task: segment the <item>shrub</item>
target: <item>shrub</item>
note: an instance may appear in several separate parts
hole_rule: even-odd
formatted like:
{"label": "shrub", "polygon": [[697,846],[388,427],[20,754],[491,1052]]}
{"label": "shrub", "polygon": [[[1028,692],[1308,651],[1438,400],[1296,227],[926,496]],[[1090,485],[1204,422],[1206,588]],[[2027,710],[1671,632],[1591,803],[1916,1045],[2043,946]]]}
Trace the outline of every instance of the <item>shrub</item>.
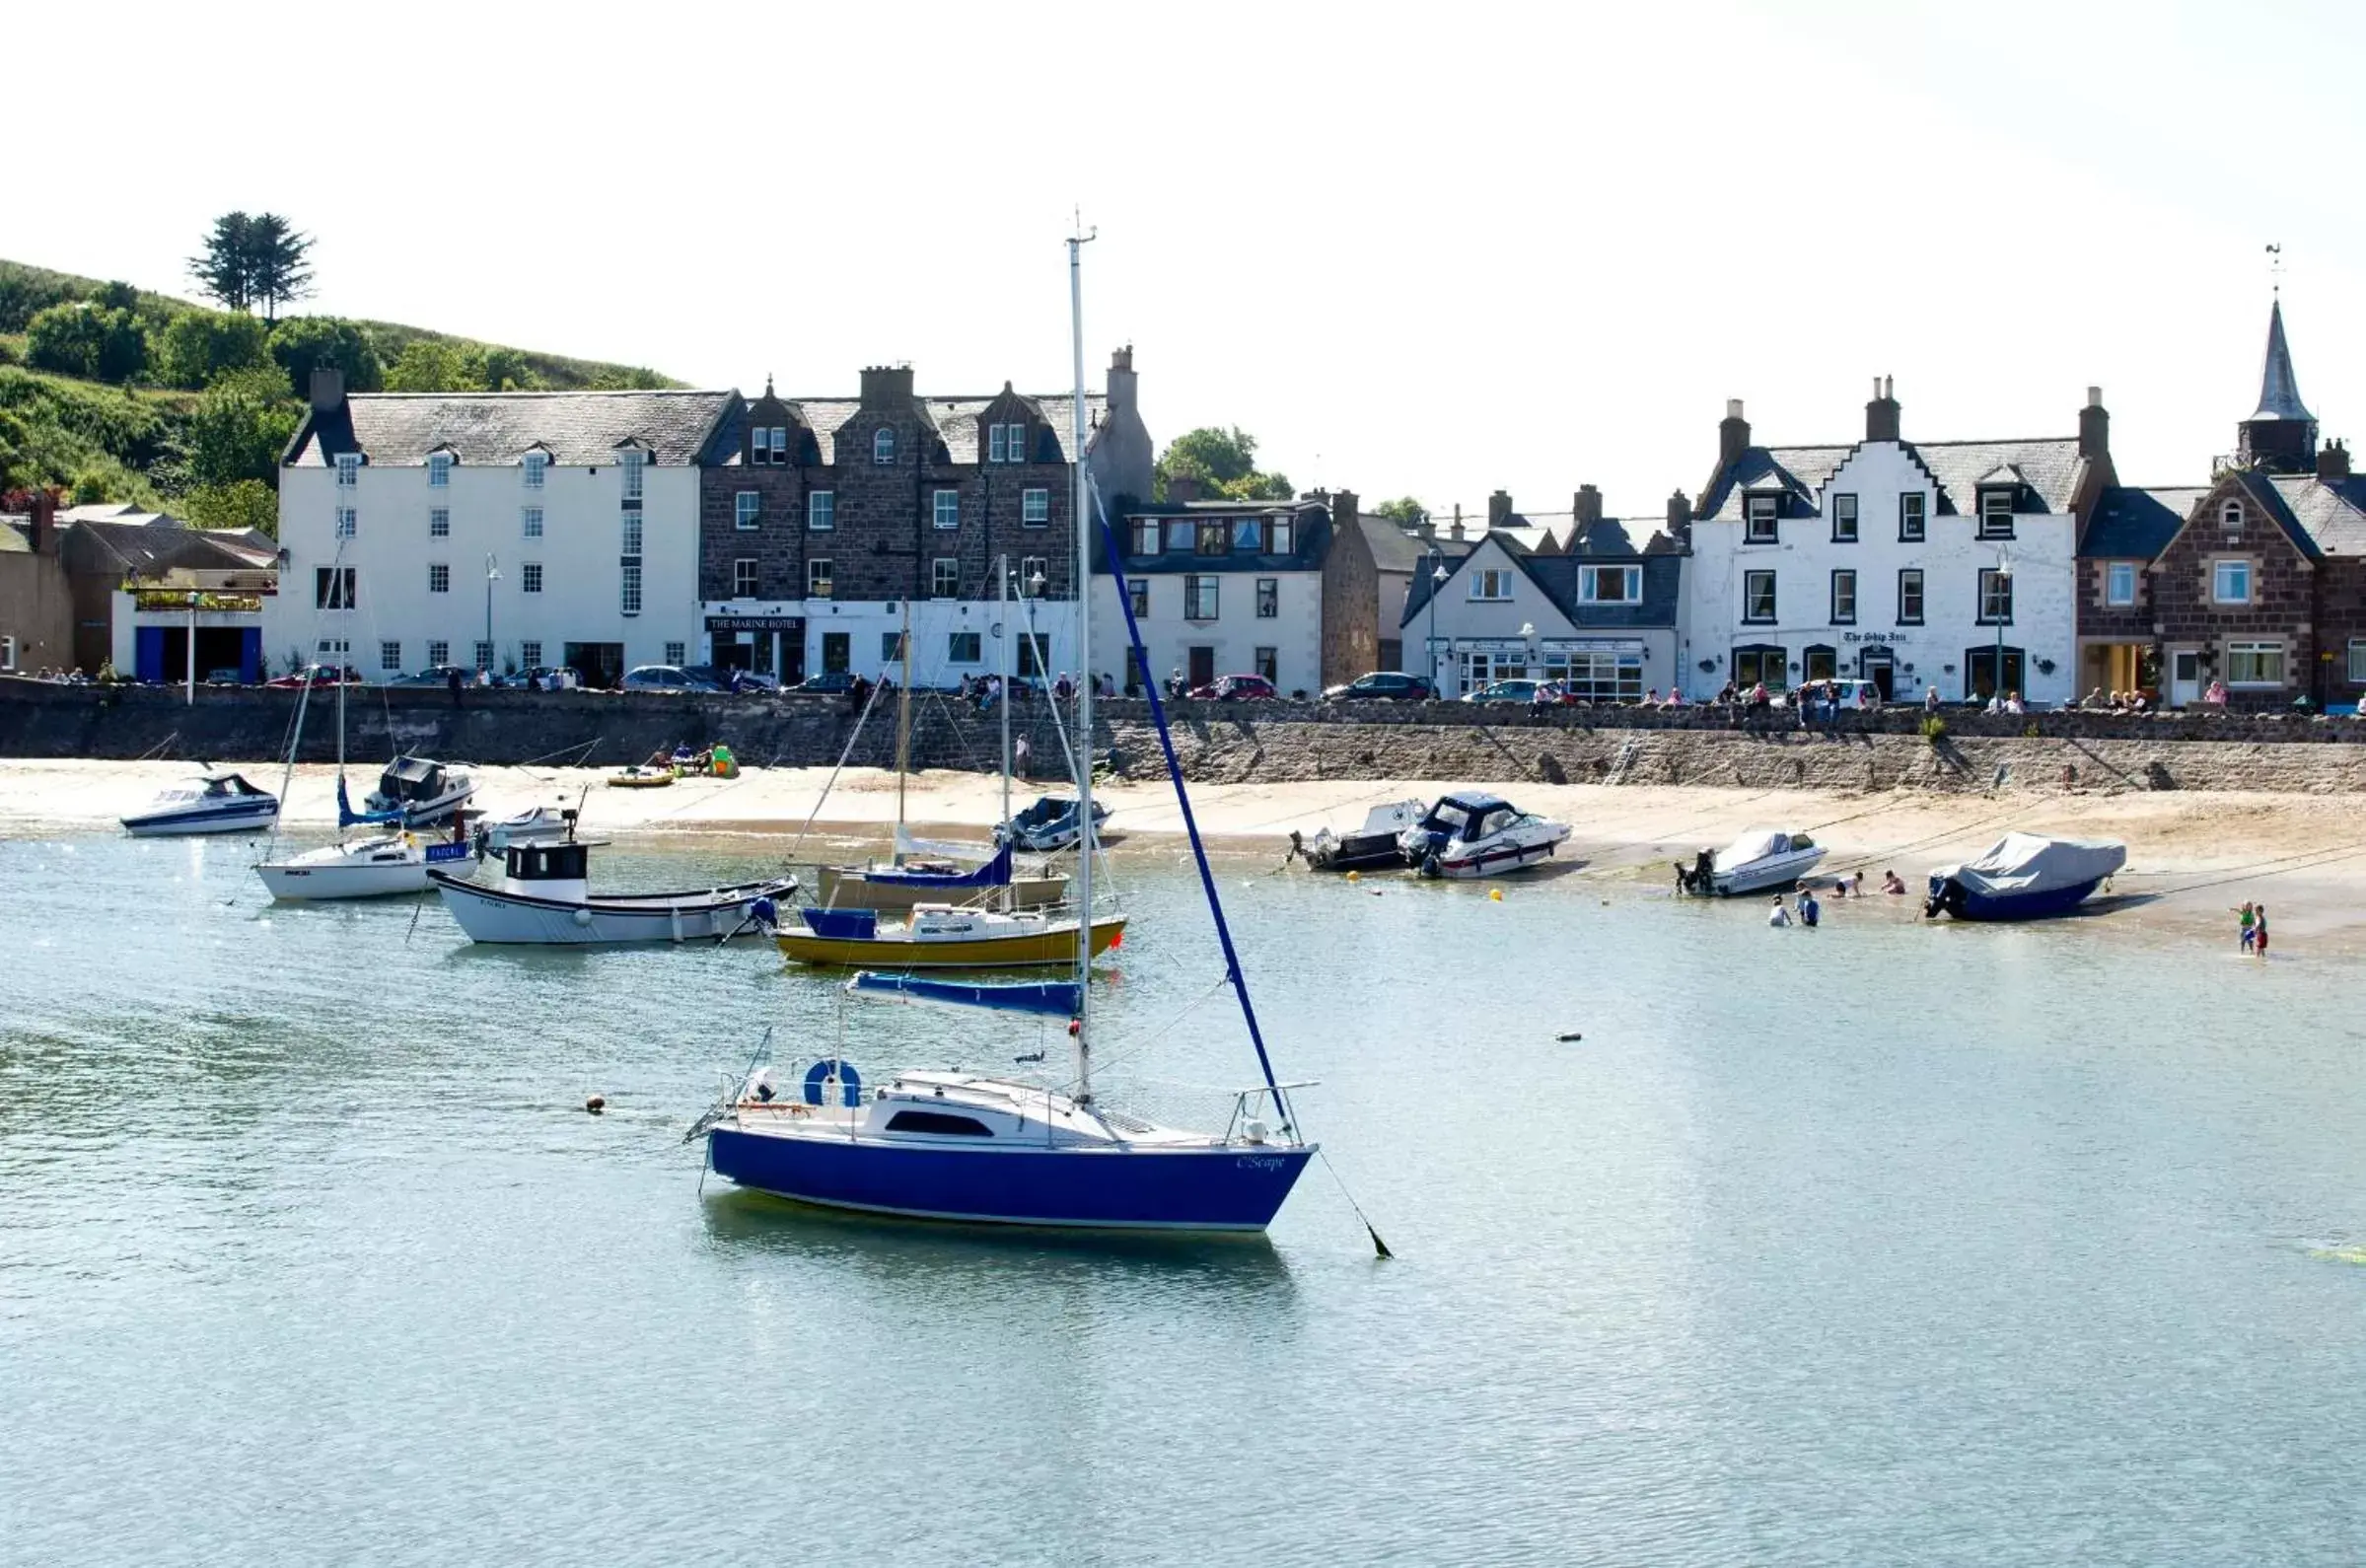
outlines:
{"label": "shrub", "polygon": [[230,374],[270,365],[267,328],[256,319],[241,314],[191,310],[175,317],[162,334],[158,355],[159,374],[169,385],[194,390],[204,388]]}
{"label": "shrub", "polygon": [[224,484],[198,486],[183,493],[175,503],[175,508],[189,524],[205,529],[253,529],[277,537],[277,500],[272,488],[258,480],[247,479]]}
{"label": "shrub", "polygon": [[60,374],[113,382],[125,382],[144,373],[148,364],[148,344],[145,330],[129,308],[103,309],[82,305],[58,305],[37,313],[28,325],[28,360],[33,366]]}
{"label": "shrub", "polygon": [[1937,715],[1927,715],[1921,720],[1920,733],[1926,741],[1934,746],[1947,735],[1947,727],[1945,721]]}
{"label": "shrub", "polygon": [[385,370],[381,354],[367,329],[353,321],[327,317],[306,317],[283,320],[270,331],[269,354],[286,371],[292,394],[301,399],[309,396],[311,371],[322,363],[341,370],[348,392],[369,392],[383,389]]}

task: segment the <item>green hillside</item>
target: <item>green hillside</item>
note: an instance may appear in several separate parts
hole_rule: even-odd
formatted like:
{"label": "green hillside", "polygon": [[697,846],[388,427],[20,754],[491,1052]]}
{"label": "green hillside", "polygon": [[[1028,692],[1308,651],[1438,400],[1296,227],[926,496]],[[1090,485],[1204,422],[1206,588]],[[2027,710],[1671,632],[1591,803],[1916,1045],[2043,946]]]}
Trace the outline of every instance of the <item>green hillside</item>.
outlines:
{"label": "green hillside", "polygon": [[275,526],[276,457],[301,416],[300,395],[315,364],[336,363],[353,391],[601,390],[681,385],[650,370],[493,344],[397,322],[288,315],[271,324],[254,316],[214,311],[176,297],[0,259],[0,492],[37,486],[62,486],[74,501],[120,500],[167,508],[211,527]]}

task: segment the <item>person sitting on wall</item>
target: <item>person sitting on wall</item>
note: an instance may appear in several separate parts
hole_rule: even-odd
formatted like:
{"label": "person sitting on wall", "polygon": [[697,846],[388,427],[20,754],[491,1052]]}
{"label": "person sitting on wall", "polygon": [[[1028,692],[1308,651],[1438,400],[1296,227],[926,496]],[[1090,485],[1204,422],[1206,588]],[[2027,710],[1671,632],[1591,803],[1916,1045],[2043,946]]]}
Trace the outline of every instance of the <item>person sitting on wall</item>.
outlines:
{"label": "person sitting on wall", "polygon": [[1935,684],[1927,686],[1924,706],[1926,713],[1934,714],[1938,712],[1941,704],[1940,694]]}
{"label": "person sitting on wall", "polygon": [[2228,700],[2228,691],[2223,681],[2214,677],[2205,690],[2202,699],[2203,703],[2213,706],[2224,707]]}
{"label": "person sitting on wall", "polygon": [[2025,704],[2018,690],[2008,690],[2005,695],[2003,712],[2012,715],[2021,715],[2027,712]]}

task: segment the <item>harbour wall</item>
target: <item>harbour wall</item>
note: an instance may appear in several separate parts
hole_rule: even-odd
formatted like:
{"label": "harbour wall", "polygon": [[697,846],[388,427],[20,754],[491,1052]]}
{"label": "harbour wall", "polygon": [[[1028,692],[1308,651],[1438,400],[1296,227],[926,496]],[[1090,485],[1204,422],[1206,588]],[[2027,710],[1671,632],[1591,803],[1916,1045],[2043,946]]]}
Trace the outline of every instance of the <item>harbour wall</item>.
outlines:
{"label": "harbour wall", "polygon": [[[1844,714],[1831,728],[1801,729],[1784,709],[1747,721],[1714,709],[1531,709],[1446,703],[1340,706],[1280,702],[1231,705],[1186,704],[1172,715],[1175,741],[1188,777],[1226,783],[1368,778],[1849,790],[2178,789],[2326,794],[2366,793],[2366,721],[2278,715],[1945,714],[1943,733],[1926,736],[1919,710]],[[457,707],[446,690],[356,688],[347,694],[347,753],[363,763],[405,752],[489,764],[637,761],[676,744],[730,744],[745,764],[894,766],[896,725],[886,701],[860,726],[846,698],[466,690]],[[266,761],[284,756],[301,693],[251,688],[199,688],[192,706],[176,689],[73,686],[0,677],[0,756]],[[912,765],[990,772],[999,756],[997,719],[950,697],[916,693],[912,703]],[[1097,703],[1095,751],[1130,778],[1156,775],[1161,764],[1146,702]],[[1064,768],[1049,703],[1016,706],[1013,733],[1028,740],[1035,775],[1054,778]],[[315,692],[305,720],[301,759],[327,762],[337,755],[333,696]]]}

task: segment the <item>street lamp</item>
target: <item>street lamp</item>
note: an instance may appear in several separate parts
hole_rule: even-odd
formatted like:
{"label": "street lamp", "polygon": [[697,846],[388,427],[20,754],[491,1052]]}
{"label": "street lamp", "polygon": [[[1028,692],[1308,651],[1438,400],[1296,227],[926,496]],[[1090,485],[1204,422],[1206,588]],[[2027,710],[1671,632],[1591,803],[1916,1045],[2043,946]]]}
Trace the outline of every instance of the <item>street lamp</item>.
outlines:
{"label": "street lamp", "polygon": [[486,554],[486,615],[485,648],[486,656],[484,673],[489,680],[491,677],[494,658],[493,621],[493,587],[500,579],[496,557],[491,551]]}
{"label": "street lamp", "polygon": [[1996,627],[1996,641],[1992,675],[1992,699],[2000,713],[2004,708],[2005,690],[2003,681],[2004,634],[2009,609],[2012,574],[2012,563],[2006,548],[2000,544],[1997,548],[1997,564],[1995,571],[1997,590],[1995,603],[1991,606]]}
{"label": "street lamp", "polygon": [[1430,685],[1433,698],[1438,695],[1438,651],[1435,622],[1437,603],[1449,575],[1444,563],[1442,552],[1433,547],[1429,558],[1435,563],[1432,575],[1433,589],[1429,606],[1429,633],[1427,638],[1430,663]]}

